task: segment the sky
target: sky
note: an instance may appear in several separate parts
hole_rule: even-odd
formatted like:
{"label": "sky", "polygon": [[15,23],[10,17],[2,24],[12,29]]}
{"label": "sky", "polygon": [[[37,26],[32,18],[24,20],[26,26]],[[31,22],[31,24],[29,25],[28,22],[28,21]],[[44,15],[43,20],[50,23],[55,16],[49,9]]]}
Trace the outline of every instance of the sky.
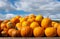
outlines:
{"label": "sky", "polygon": [[49,18],[54,19],[60,19],[60,0],[0,0],[0,20],[10,19],[11,18],[17,15],[25,16],[31,14],[32,13],[36,15],[40,14],[44,16],[45,17],[49,16]]}

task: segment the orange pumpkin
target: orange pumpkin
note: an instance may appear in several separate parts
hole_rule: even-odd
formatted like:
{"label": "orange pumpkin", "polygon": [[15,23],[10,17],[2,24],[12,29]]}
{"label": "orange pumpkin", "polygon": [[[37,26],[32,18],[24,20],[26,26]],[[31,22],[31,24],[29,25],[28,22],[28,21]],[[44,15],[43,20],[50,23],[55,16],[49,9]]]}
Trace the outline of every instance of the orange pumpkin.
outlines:
{"label": "orange pumpkin", "polygon": [[21,32],[21,36],[26,37],[32,36],[32,29],[28,26],[24,27],[22,27]]}
{"label": "orange pumpkin", "polygon": [[14,17],[18,19],[22,16],[17,15],[17,16]]}
{"label": "orange pumpkin", "polygon": [[4,28],[3,31],[1,31],[2,36],[8,36],[8,30],[10,29]]}
{"label": "orange pumpkin", "polygon": [[58,23],[56,23],[52,26],[55,28],[57,28],[60,24]]}
{"label": "orange pumpkin", "polygon": [[51,22],[52,22],[50,18],[44,18],[41,23],[41,27],[46,28],[50,26],[51,26]]}
{"label": "orange pumpkin", "polygon": [[37,17],[33,14],[29,14],[29,18],[34,18]]}
{"label": "orange pumpkin", "polygon": [[15,29],[9,29],[8,32],[9,36],[16,37],[16,36],[20,36],[20,31],[19,31]]}
{"label": "orange pumpkin", "polygon": [[17,23],[16,26],[17,29],[20,30],[21,30],[22,24],[21,23]]}
{"label": "orange pumpkin", "polygon": [[26,21],[23,21],[22,24],[22,26],[30,26],[30,22]]}
{"label": "orange pumpkin", "polygon": [[30,26],[33,30],[35,27],[39,27],[40,25],[36,22],[32,22],[30,25]]}
{"label": "orange pumpkin", "polygon": [[57,33],[60,38],[60,26],[58,26],[57,29]]}
{"label": "orange pumpkin", "polygon": [[9,20],[5,20],[2,22],[6,23],[10,21]]}
{"label": "orange pumpkin", "polygon": [[26,21],[26,19],[22,17],[20,18],[19,19],[21,24],[23,21]]}
{"label": "orange pumpkin", "polygon": [[56,22],[53,22],[52,20],[52,28]]}
{"label": "orange pumpkin", "polygon": [[17,18],[12,18],[10,21],[10,22],[15,23],[15,24],[19,22],[19,19]]}
{"label": "orange pumpkin", "polygon": [[7,28],[6,23],[2,22],[4,23],[1,23],[1,29]]}
{"label": "orange pumpkin", "polygon": [[31,23],[35,21],[35,18],[28,18],[27,21]]}
{"label": "orange pumpkin", "polygon": [[40,22],[42,21],[43,17],[42,15],[37,15],[35,19],[35,21]]}
{"label": "orange pumpkin", "polygon": [[52,37],[57,35],[57,34],[56,30],[57,32],[56,28],[52,27],[49,27],[45,29],[45,35],[49,37]]}
{"label": "orange pumpkin", "polygon": [[7,37],[8,36],[8,32],[7,31],[3,31],[1,32],[2,36],[6,36]]}
{"label": "orange pumpkin", "polygon": [[34,27],[33,33],[35,37],[45,36],[44,35],[44,29],[41,27],[36,27],[35,29]]}
{"label": "orange pumpkin", "polygon": [[14,28],[15,27],[15,23],[9,22],[6,24],[7,28]]}

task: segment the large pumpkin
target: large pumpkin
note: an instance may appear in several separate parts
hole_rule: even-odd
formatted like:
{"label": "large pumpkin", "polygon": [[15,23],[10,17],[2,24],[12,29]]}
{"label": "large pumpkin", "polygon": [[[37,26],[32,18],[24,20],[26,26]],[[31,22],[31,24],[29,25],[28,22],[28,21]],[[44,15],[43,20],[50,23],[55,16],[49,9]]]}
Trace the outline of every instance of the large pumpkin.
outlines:
{"label": "large pumpkin", "polygon": [[50,18],[44,18],[41,23],[41,25],[43,28],[47,28],[47,27],[51,26],[51,22],[52,22]]}
{"label": "large pumpkin", "polygon": [[20,31],[19,31],[15,29],[9,29],[8,32],[9,36],[16,37],[16,36],[20,36]]}
{"label": "large pumpkin", "polygon": [[21,32],[21,36],[26,37],[32,36],[32,29],[28,26],[24,26],[26,27],[22,27]]}
{"label": "large pumpkin", "polygon": [[14,28],[15,27],[15,23],[9,22],[6,24],[7,28]]}

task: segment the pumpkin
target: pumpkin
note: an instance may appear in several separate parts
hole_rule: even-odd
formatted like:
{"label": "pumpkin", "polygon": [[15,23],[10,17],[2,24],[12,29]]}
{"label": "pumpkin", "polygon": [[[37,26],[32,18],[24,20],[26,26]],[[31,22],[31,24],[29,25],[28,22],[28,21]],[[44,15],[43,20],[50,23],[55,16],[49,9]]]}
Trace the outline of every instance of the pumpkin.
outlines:
{"label": "pumpkin", "polygon": [[42,21],[43,17],[42,15],[37,15],[35,19],[35,21],[40,22]]}
{"label": "pumpkin", "polygon": [[50,26],[51,26],[51,22],[52,22],[50,18],[44,18],[41,23],[41,27],[46,28]]}
{"label": "pumpkin", "polygon": [[49,27],[45,29],[45,35],[48,37],[52,37],[57,35],[57,34],[56,30],[57,32],[56,28],[53,27]]}
{"label": "pumpkin", "polygon": [[32,36],[32,29],[28,26],[24,26],[26,27],[22,27],[21,32],[21,36],[26,37]]}
{"label": "pumpkin", "polygon": [[8,32],[9,36],[13,37],[20,36],[20,31],[19,31],[15,29],[9,29]]}
{"label": "pumpkin", "polygon": [[23,21],[22,24],[22,26],[30,26],[30,23],[27,21]]}
{"label": "pumpkin", "polygon": [[8,34],[6,31],[3,31],[1,32],[2,36],[6,36],[7,38]]}
{"label": "pumpkin", "polygon": [[35,27],[39,27],[40,25],[36,22],[32,22],[30,25],[30,26],[33,30]]}
{"label": "pumpkin", "polygon": [[34,18],[37,17],[33,14],[29,14],[29,18]]}
{"label": "pumpkin", "polygon": [[17,16],[14,17],[18,19],[22,16],[17,15]]}
{"label": "pumpkin", "polygon": [[28,18],[27,21],[31,23],[35,21],[35,18]]}
{"label": "pumpkin", "polygon": [[19,19],[21,24],[23,21],[26,21],[26,19],[22,17],[20,18]]}
{"label": "pumpkin", "polygon": [[56,22],[53,22],[52,20],[52,28]]}
{"label": "pumpkin", "polygon": [[17,18],[14,18],[10,19],[10,22],[15,23],[15,24],[19,22],[19,19]]}
{"label": "pumpkin", "polygon": [[9,36],[8,35],[8,30],[10,29],[4,28],[2,32],[1,30],[1,35],[5,37]]}
{"label": "pumpkin", "polygon": [[10,21],[11,20],[5,20],[2,22],[6,23]]}
{"label": "pumpkin", "polygon": [[11,28],[15,28],[15,23],[10,22],[9,21],[6,25],[8,29]]}
{"label": "pumpkin", "polygon": [[22,24],[21,23],[17,23],[16,26],[17,29],[20,30],[21,30]]}
{"label": "pumpkin", "polygon": [[30,16],[27,16],[23,17],[27,20],[29,17]]}
{"label": "pumpkin", "polygon": [[1,23],[1,30],[5,28],[7,28],[6,23],[2,22],[4,23]]}
{"label": "pumpkin", "polygon": [[60,38],[60,26],[58,26],[57,29],[57,33]]}
{"label": "pumpkin", "polygon": [[52,26],[55,28],[57,28],[60,24],[58,23],[56,23]]}
{"label": "pumpkin", "polygon": [[34,27],[33,33],[35,37],[39,37],[44,36],[44,28],[40,27],[36,27],[35,29]]}

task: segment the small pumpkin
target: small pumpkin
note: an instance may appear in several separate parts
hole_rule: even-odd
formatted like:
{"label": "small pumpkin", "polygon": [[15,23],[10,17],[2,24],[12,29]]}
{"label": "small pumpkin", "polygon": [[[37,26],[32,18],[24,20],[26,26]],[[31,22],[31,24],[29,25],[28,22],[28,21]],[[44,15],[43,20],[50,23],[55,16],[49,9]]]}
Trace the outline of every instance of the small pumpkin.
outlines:
{"label": "small pumpkin", "polygon": [[20,36],[20,31],[19,31],[15,29],[9,29],[8,32],[9,36],[13,37]]}
{"label": "small pumpkin", "polygon": [[52,22],[50,18],[46,17],[48,18],[44,18],[41,23],[41,27],[46,28],[50,26],[51,26],[51,22]]}
{"label": "small pumpkin", "polygon": [[4,28],[2,32],[1,30],[1,35],[5,37],[9,36],[8,35],[8,30],[10,29]]}
{"label": "small pumpkin", "polygon": [[21,36],[26,37],[32,36],[32,29],[28,26],[24,26],[26,27],[22,27],[21,32]]}
{"label": "small pumpkin", "polygon": [[15,24],[19,22],[19,19],[17,18],[12,18],[10,21],[10,22],[15,23]]}
{"label": "small pumpkin", "polygon": [[33,33],[35,37],[39,37],[44,36],[44,28],[40,27],[36,27],[35,29],[34,27]]}
{"label": "small pumpkin", "polygon": [[35,18],[28,18],[27,21],[31,23],[35,21]]}
{"label": "small pumpkin", "polygon": [[9,21],[6,25],[8,29],[11,28],[15,28],[15,23],[10,22]]}
{"label": "small pumpkin", "polygon": [[59,26],[60,26],[60,24],[59,23],[55,23],[53,27],[56,28]]}
{"label": "small pumpkin", "polygon": [[30,26],[30,22],[26,21],[23,21],[22,23],[22,27],[26,26]]}
{"label": "small pumpkin", "polygon": [[17,15],[17,16],[14,17],[18,19],[22,16]]}
{"label": "small pumpkin", "polygon": [[40,22],[42,21],[43,17],[42,15],[37,15],[35,19],[35,21]]}
{"label": "small pumpkin", "polygon": [[29,14],[29,18],[34,18],[37,17],[33,14]]}
{"label": "small pumpkin", "polygon": [[5,28],[7,28],[6,23],[2,22],[4,23],[1,23],[1,30]]}
{"label": "small pumpkin", "polygon": [[57,33],[60,38],[60,26],[58,26],[57,29]]}
{"label": "small pumpkin", "polygon": [[22,17],[20,18],[19,19],[21,24],[23,21],[26,21],[26,19]]}
{"label": "small pumpkin", "polygon": [[48,37],[53,37],[57,35],[57,34],[56,30],[57,32],[56,28],[52,27],[49,27],[45,29],[45,35]]}
{"label": "small pumpkin", "polygon": [[3,31],[1,32],[2,36],[8,37],[6,36],[8,36],[8,32],[7,31]]}
{"label": "small pumpkin", "polygon": [[10,21],[11,20],[5,20],[2,22],[6,23]]}
{"label": "small pumpkin", "polygon": [[33,30],[35,27],[39,27],[40,25],[39,26],[38,22],[32,22],[30,25],[30,26]]}
{"label": "small pumpkin", "polygon": [[16,26],[17,29],[20,30],[21,30],[22,24],[21,23],[17,23]]}

